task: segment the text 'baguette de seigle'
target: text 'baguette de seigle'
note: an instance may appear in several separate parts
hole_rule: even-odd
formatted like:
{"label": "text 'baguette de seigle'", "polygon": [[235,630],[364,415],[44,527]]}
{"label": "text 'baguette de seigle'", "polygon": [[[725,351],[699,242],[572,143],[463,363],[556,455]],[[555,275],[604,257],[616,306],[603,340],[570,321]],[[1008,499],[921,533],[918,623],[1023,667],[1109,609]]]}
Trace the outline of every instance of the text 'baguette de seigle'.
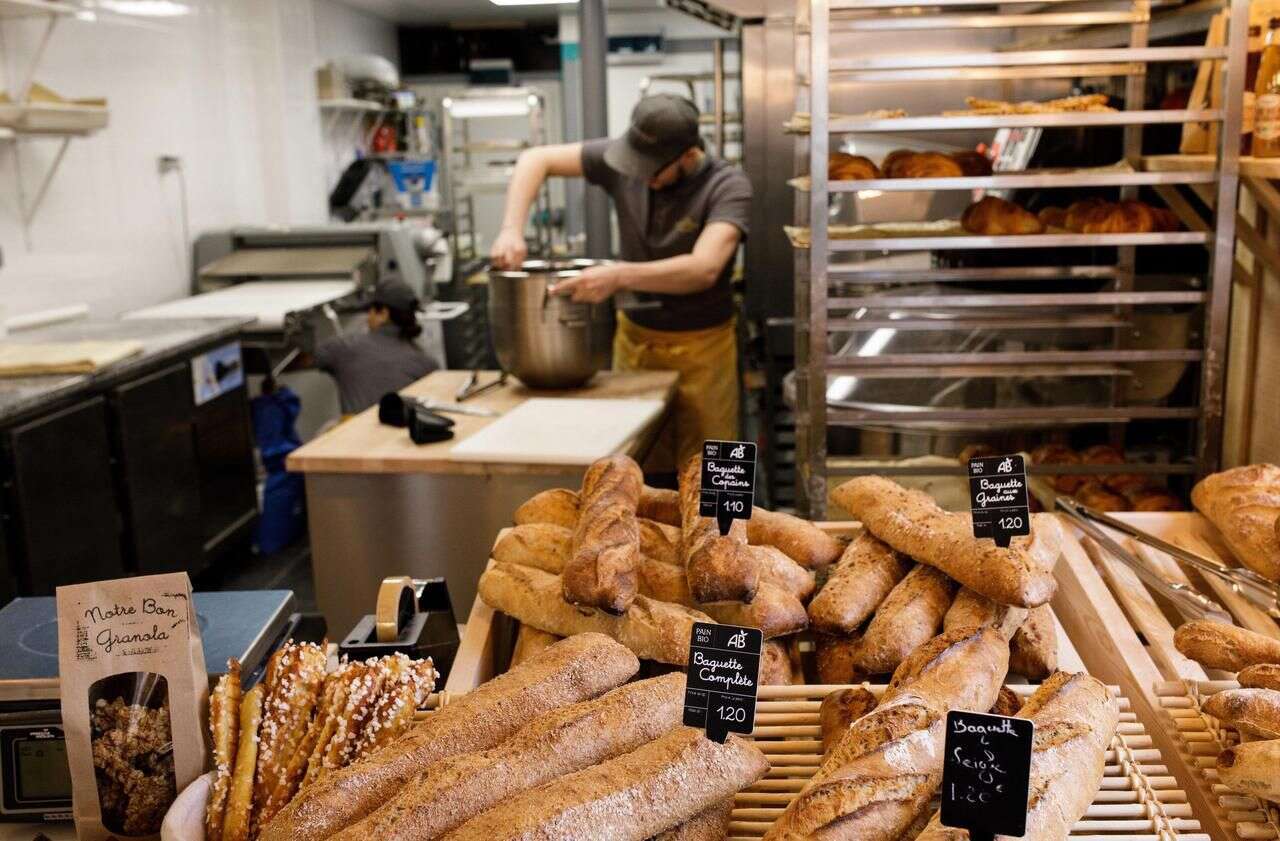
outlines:
{"label": "text 'baguette de seigle'", "polygon": [[971,515],[944,511],[924,492],[910,490],[881,476],[860,476],[841,485],[832,492],[833,500],[861,521],[871,533],[902,553],[940,570],[963,585],[998,602],[1028,608],[1048,603],[1057,587],[1052,571],[1060,554],[1063,537],[1061,525],[1053,514],[1034,514],[1031,518],[1031,535],[1014,537],[1008,547],[1002,548],[989,539],[974,538]]}
{"label": "text 'baguette de seigle'", "polygon": [[402,737],[352,765],[332,773],[307,786],[261,830],[260,841],[321,841],[368,814],[391,798],[410,779],[429,764],[454,755],[492,747],[533,720],[560,707],[593,698],[624,683],[640,669],[638,659],[627,648],[601,634],[581,634],[554,644],[519,666],[464,695],[432,714]]}

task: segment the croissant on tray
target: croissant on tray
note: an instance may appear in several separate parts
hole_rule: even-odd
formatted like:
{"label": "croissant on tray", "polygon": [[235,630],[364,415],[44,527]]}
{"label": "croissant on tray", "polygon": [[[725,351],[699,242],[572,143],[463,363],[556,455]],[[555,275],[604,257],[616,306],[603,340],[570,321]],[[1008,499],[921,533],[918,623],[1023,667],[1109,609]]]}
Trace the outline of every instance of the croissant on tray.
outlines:
{"label": "croissant on tray", "polygon": [[865,157],[841,152],[834,152],[829,155],[828,168],[828,179],[833,180],[866,180],[880,178],[881,172],[872,161]]}
{"label": "croissant on tray", "polygon": [[961,217],[961,226],[969,233],[979,235],[1018,235],[1041,234],[1045,229],[1043,223],[1034,215],[1014,203],[992,196],[987,196],[966,208]]}
{"label": "croissant on tray", "polygon": [[983,155],[974,151],[952,153],[928,152],[915,152],[910,150],[901,149],[892,151],[882,162],[881,167],[885,178],[935,178],[991,175],[992,170],[991,162]]}
{"label": "croissant on tray", "polygon": [[1091,197],[1073,203],[1065,209],[1055,207],[1043,208],[1037,216],[1047,226],[1067,229],[1073,232],[1090,234],[1167,232],[1179,230],[1180,224],[1177,216],[1170,210],[1131,200],[1112,202],[1096,197]]}

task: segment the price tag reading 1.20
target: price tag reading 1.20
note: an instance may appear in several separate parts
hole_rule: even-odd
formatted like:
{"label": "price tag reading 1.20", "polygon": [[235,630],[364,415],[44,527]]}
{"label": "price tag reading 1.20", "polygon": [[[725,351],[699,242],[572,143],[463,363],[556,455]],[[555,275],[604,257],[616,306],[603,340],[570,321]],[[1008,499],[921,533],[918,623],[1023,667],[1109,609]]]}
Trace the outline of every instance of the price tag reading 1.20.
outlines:
{"label": "price tag reading 1.20", "polygon": [[1024,459],[1021,454],[970,459],[968,469],[971,499],[971,507],[974,537],[992,537],[998,546],[1007,547],[1012,537],[1031,533]]}
{"label": "price tag reading 1.20", "polygon": [[756,443],[709,440],[704,442],[702,456],[699,515],[705,517],[715,517],[721,535],[727,534],[734,519],[749,520],[752,514],[756,458]]}
{"label": "price tag reading 1.20", "polygon": [[945,826],[968,829],[971,841],[990,839],[995,835],[1018,837],[1025,835],[1031,755],[1034,738],[1034,723],[1028,719],[952,710],[947,715],[940,821]]}
{"label": "price tag reading 1.20", "polygon": [[704,729],[708,737],[720,743],[725,741],[729,732],[748,734],[753,730],[758,689],[760,663],[763,638],[759,629],[708,623],[694,623],[689,651],[683,723],[688,726]]}

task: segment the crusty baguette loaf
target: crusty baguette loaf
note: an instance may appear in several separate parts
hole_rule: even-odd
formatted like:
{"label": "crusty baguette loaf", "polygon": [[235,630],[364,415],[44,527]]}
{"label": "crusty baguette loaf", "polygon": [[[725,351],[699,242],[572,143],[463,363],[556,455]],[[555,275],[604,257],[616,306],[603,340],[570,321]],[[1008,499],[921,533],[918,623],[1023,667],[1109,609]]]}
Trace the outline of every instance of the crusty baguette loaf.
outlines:
{"label": "crusty baguette loaf", "polygon": [[747,550],[756,560],[759,566],[761,583],[770,583],[790,593],[802,601],[809,599],[815,588],[815,574],[797,563],[780,550],[771,546],[749,546]]}
{"label": "crusty baguette loaf", "polygon": [[527,625],[520,625],[508,669],[512,668],[524,662],[562,639],[562,637],[542,631]]}
{"label": "crusty baguette loaf", "polygon": [[733,805],[732,797],[727,799],[708,808],[676,827],[654,836],[650,841],[723,841],[727,836]]}
{"label": "crusty baguette loaf", "polygon": [[860,520],[872,534],[908,556],[938,568],[963,585],[998,602],[1028,608],[1049,602],[1057,586],[1052,571],[1061,551],[1062,529],[1055,515],[1034,513],[1031,518],[1032,535],[1015,537],[1008,548],[999,548],[992,541],[973,537],[971,515],[944,511],[924,492],[909,490],[881,476],[860,476],[834,489],[832,499]]}
{"label": "crusty baguette loaf", "polygon": [[989,712],[994,715],[1013,716],[1022,708],[1022,702],[1018,695],[1007,686],[1001,686],[997,699]]}
{"label": "crusty baguette loaf", "polygon": [[1008,645],[996,630],[987,628],[956,631],[936,637],[904,661],[876,709],[854,722],[825,757],[819,769],[764,836],[771,841],[795,841],[818,838],[854,841],[895,841],[926,808],[941,779],[946,711],[951,708],[988,710],[994,702],[1007,667]]}
{"label": "crusty baguette loaf", "polygon": [[369,816],[331,837],[337,841],[426,841],[437,838],[484,811],[521,792],[639,748],[678,725],[683,712],[684,675],[675,673],[628,684],[594,699],[554,710],[531,722],[499,744],[486,750],[452,756],[425,768],[392,799]]}
{"label": "crusty baguette loaf", "polygon": [[553,524],[571,530],[575,528],[579,517],[580,499],[577,491],[563,488],[557,488],[538,493],[517,508],[514,515],[514,524],[521,525],[535,523]]}
{"label": "crusty baguette loaf", "polygon": [[638,518],[638,524],[640,529],[641,551],[642,555],[666,563],[682,566],[683,560],[680,550],[681,531],[678,527],[645,518]]}
{"label": "crusty baguette loaf", "polygon": [[852,687],[833,691],[824,697],[819,707],[819,716],[822,750],[824,755],[829,752],[854,722],[874,709],[877,703],[875,696],[864,687]]}
{"label": "crusty baguette loaf", "polygon": [[938,631],[951,603],[955,588],[954,582],[936,568],[922,564],[917,566],[895,586],[868,625],[855,652],[855,662],[861,670],[873,674],[890,674],[914,649],[930,640]]}
{"label": "crusty baguette loaf", "polygon": [[1246,629],[1207,620],[1194,620],[1181,625],[1175,633],[1174,642],[1176,649],[1185,656],[1198,662],[1205,667],[1235,672],[1252,665],[1280,663],[1280,641]]}
{"label": "crusty baguette loaf", "polygon": [[1000,604],[966,587],[961,587],[943,619],[943,630],[951,630],[964,627],[973,627],[990,626],[995,627],[1008,639],[1012,639],[1018,630],[1027,619],[1029,611],[1023,608]]}
{"label": "crusty baguette loaf", "polygon": [[697,606],[718,623],[757,628],[761,630],[765,639],[771,639],[804,630],[807,626],[807,615],[804,606],[796,596],[768,582],[760,582],[755,597],[750,603],[727,601],[701,603]]}
{"label": "crusty baguette loaf", "polygon": [[[1022,841],[1065,841],[1073,826],[1087,811],[1101,785],[1106,750],[1114,735],[1119,715],[1118,705],[1104,684],[1087,675],[1058,672],[1051,676],[1028,700],[1018,716],[1036,722],[1031,762],[1026,831]],[[959,841],[970,838],[968,831],[941,826],[940,815],[935,815],[916,841]]]}
{"label": "crusty baguette loaf", "polygon": [[1193,505],[1214,524],[1240,563],[1267,578],[1280,582],[1280,535],[1277,531],[1277,519],[1280,514],[1280,465],[1261,463],[1231,469],[1210,475],[1195,485],[1191,494]]}
{"label": "crusty baguette loaf", "polygon": [[687,577],[682,565],[670,564],[644,556],[639,567],[639,580],[640,592],[644,595],[657,600],[699,609],[694,601],[689,590]]}
{"label": "crusty baguette loaf", "polygon": [[562,526],[548,523],[525,523],[505,530],[498,539],[491,553],[492,558],[499,562],[531,566],[550,572],[560,573],[571,554],[573,531]]}
{"label": "crusty baguette loaf", "polygon": [[1249,665],[1238,672],[1237,679],[1241,687],[1248,688],[1270,689],[1280,691],[1280,663]]}
{"label": "crusty baguette loaf", "polygon": [[1224,751],[1219,755],[1216,763],[1219,782],[1232,790],[1268,800],[1274,803],[1280,803],[1280,775],[1275,772],[1280,766],[1280,739],[1239,744]]}
{"label": "crusty baguette loaf", "polygon": [[779,640],[774,639],[765,641],[762,648],[759,681],[760,685],[791,685],[795,678],[793,666],[786,643]]}
{"label": "crusty baguette loaf", "polygon": [[1263,739],[1280,739],[1280,691],[1255,688],[1243,688],[1219,692],[1207,698],[1202,705],[1203,711],[1242,732]]}
{"label": "crusty baguette loaf", "polygon": [[847,547],[831,572],[825,584],[809,604],[810,621],[815,630],[830,634],[851,634],[860,627],[910,569],[910,563],[900,554],[864,530]]}
{"label": "crusty baguette loaf", "polygon": [[747,524],[747,540],[754,545],[764,545],[776,547],[797,563],[808,569],[817,569],[833,563],[840,557],[843,547],[839,541],[810,522],[788,514],[767,510],[753,505],[752,515]]}
{"label": "crusty baguette loaf", "polygon": [[1018,629],[1011,640],[1010,671],[1035,681],[1043,680],[1057,670],[1058,641],[1055,621],[1049,604],[1031,610],[1025,621]]}
{"label": "crusty baguette loaf", "polygon": [[860,639],[857,634],[845,636],[836,636],[818,633],[815,637],[815,663],[818,682],[822,684],[845,684],[856,683],[867,679],[868,675],[855,664],[855,657]]}
{"label": "crusty baguette loaf", "polygon": [[600,634],[584,633],[556,643],[531,659],[454,700],[414,726],[407,734],[362,760],[334,772],[307,786],[263,828],[258,841],[320,841],[367,815],[394,795],[404,784],[427,765],[453,755],[492,747],[531,721],[559,707],[592,698],[625,682],[640,669],[636,656],[616,642]]}
{"label": "crusty baguette loaf", "polygon": [[679,492],[675,490],[655,488],[645,485],[642,490],[637,513],[639,517],[653,520],[668,525],[678,527],[682,525],[682,512]]}
{"label": "crusty baguette loaf", "polygon": [[580,515],[573,535],[572,554],[561,576],[565,599],[571,603],[599,608],[615,615],[624,613],[638,592],[638,566],[640,559],[640,535],[636,512],[644,476],[638,464],[626,455],[616,455],[597,460],[586,470],[580,495]]}
{"label": "crusty baguette loaf", "polygon": [[534,568],[495,563],[481,575],[478,586],[479,595],[489,606],[533,627],[565,637],[592,631],[611,636],[642,658],[675,665],[685,665],[693,622],[713,622],[704,612],[638,595],[623,616],[613,616],[603,612],[571,605],[562,598],[559,577]]}
{"label": "crusty baguette loaf", "polygon": [[762,777],[769,767],[764,755],[750,742],[731,735],[723,746],[709,739],[701,731],[681,726],[632,752],[528,790],[475,817],[444,837],[451,841],[492,841],[498,837],[510,841],[596,841],[641,841],[672,828],[729,797]]}
{"label": "crusty baguette loaf", "polygon": [[760,581],[760,568],[756,557],[748,551],[745,521],[733,520],[728,534],[722,536],[714,519],[699,516],[701,456],[696,455],[686,461],[679,478],[682,521],[682,550],[691,593],[698,602],[738,601],[749,602],[754,598]]}

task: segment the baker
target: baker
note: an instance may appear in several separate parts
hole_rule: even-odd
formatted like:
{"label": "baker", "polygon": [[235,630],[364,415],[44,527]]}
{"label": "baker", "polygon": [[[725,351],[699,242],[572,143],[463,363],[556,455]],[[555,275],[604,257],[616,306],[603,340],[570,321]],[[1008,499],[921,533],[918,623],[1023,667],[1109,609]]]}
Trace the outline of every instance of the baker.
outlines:
{"label": "baker", "polygon": [[697,451],[704,439],[736,439],[738,432],[739,391],[734,303],[730,284],[738,245],[747,234],[751,187],[743,171],[706,153],[699,132],[699,111],[690,100],[667,93],[644,97],[632,111],[630,127],[623,137],[530,148],[520,155],[508,188],[502,227],[492,246],[491,261],[497,268],[518,268],[527,255],[524,231],[530,207],[547,177],[582,177],[608,192],[617,212],[621,262],[589,268],[579,276],[556,285],[552,291],[580,302],[603,302],[620,293],[658,305],[618,313],[612,360],[615,371],[674,370],[680,374],[674,406],[677,453],[680,460]]}

